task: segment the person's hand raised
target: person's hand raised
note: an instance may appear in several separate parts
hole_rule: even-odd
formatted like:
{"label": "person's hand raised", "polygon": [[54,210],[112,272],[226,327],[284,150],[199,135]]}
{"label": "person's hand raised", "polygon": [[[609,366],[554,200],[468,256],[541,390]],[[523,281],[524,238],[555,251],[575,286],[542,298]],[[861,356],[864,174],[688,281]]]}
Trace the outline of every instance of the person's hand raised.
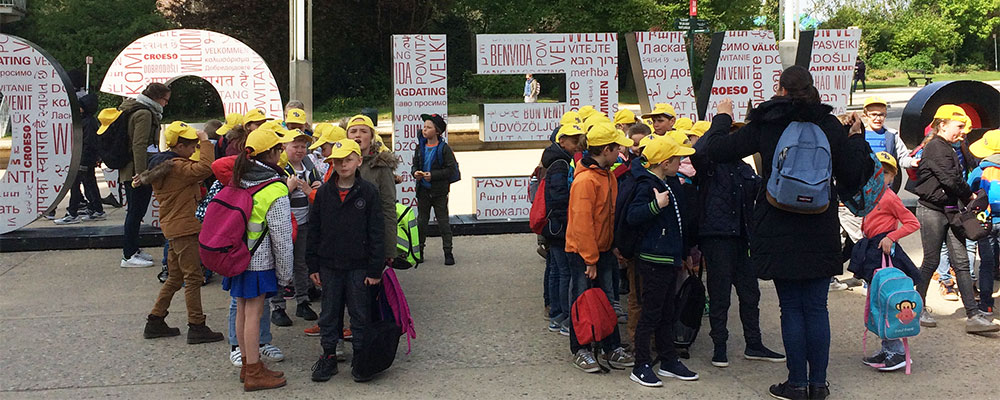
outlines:
{"label": "person's hand raised", "polygon": [[734,118],[734,108],[732,99],[728,98],[724,98],[717,106],[717,110],[716,114],[726,114],[733,118]]}

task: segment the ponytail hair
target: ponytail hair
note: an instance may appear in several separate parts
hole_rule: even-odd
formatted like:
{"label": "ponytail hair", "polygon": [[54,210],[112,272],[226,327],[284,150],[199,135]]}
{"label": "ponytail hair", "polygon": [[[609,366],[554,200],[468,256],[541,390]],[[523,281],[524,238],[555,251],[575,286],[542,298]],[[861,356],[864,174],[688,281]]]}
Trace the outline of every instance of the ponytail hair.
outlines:
{"label": "ponytail hair", "polygon": [[238,187],[242,187],[242,182],[244,175],[251,170],[254,164],[254,161],[260,161],[268,156],[273,152],[282,150],[281,146],[277,145],[255,156],[250,156],[252,148],[244,148],[244,153],[240,154],[236,156],[233,168],[232,182],[230,184]]}
{"label": "ponytail hair", "polygon": [[810,73],[805,67],[794,65],[782,71],[779,81],[779,86],[784,89],[788,98],[798,101],[810,104],[820,104],[821,100],[818,92],[813,83],[813,79]]}

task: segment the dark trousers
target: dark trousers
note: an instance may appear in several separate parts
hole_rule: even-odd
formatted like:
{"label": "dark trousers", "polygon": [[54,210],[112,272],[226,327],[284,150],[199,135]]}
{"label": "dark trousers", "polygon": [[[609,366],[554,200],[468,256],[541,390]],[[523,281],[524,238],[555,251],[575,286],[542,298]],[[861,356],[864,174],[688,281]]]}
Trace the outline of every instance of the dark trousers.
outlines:
{"label": "dark trousers", "polygon": [[710,335],[715,345],[725,345],[729,336],[727,328],[728,313],[731,303],[731,292],[734,285],[739,301],[739,311],[747,346],[761,344],[761,336],[759,322],[759,308],[760,292],[754,267],[749,263],[748,244],[746,238],[730,237],[714,237],[703,241],[699,246],[706,260],[707,270],[707,289],[709,297],[710,319],[711,330]]}
{"label": "dark trousers", "polygon": [[637,364],[653,364],[650,346],[651,336],[655,334],[656,346],[661,361],[670,362],[678,360],[673,341],[675,337],[674,326],[676,322],[675,303],[676,286],[678,275],[678,267],[650,264],[640,260],[636,260],[635,265],[642,281],[642,312],[636,327],[634,340],[635,358]]}
{"label": "dark trousers", "polygon": [[71,187],[70,198],[70,203],[67,209],[67,213],[72,216],[76,217],[83,199],[86,198],[87,204],[87,209],[92,213],[103,212],[103,208],[100,193],[95,174],[95,167],[91,166],[81,166]]}
{"label": "dark trousers", "polygon": [[809,280],[773,280],[779,301],[782,338],[787,355],[786,366],[788,370],[788,382],[792,385],[801,387],[810,384],[825,385],[831,337],[827,303],[830,279],[828,276]]}
{"label": "dark trousers", "polygon": [[928,208],[921,204],[917,204],[916,215],[920,223],[921,242],[923,250],[923,259],[920,267],[921,281],[915,285],[920,296],[926,300],[926,293],[933,274],[938,268],[941,253],[940,249],[943,243],[947,245],[949,261],[955,272],[958,288],[967,316],[972,316],[976,313],[977,305],[974,297],[973,282],[965,241],[958,238],[950,231],[945,213]]}
{"label": "dark trousers", "polygon": [[417,216],[419,235],[419,242],[422,249],[425,245],[426,235],[431,209],[433,208],[438,228],[442,239],[444,252],[450,252],[452,249],[452,231],[450,226],[448,204],[448,194],[438,195],[431,195],[429,190],[425,190],[417,189],[417,208],[418,216]]}
{"label": "dark trousers", "polygon": [[[570,261],[569,301],[570,307],[582,293],[591,287],[598,287],[602,289],[610,300],[612,292],[612,281],[611,277],[612,269],[617,268],[617,259],[610,251],[601,253],[597,265],[597,279],[591,281],[585,274],[586,266],[581,256],[575,253],[567,253]],[[617,323],[614,330],[610,336],[601,341],[602,349],[609,353],[621,345],[621,339]],[[573,354],[584,347],[578,341],[572,324],[570,324],[570,349]]]}
{"label": "dark trousers", "polygon": [[864,91],[866,91],[866,83],[864,78],[855,78],[853,81],[853,87],[852,91],[856,92],[857,88],[857,84],[860,82]]}
{"label": "dark trousers", "polygon": [[328,268],[320,268],[320,278],[322,285],[322,308],[318,322],[320,328],[321,338],[320,342],[325,354],[335,354],[337,343],[341,339],[345,304],[350,317],[353,336],[352,345],[355,355],[361,349],[366,329],[370,323],[375,292],[364,283],[366,276],[366,271],[362,269],[354,270],[336,270]]}
{"label": "dark trousers", "polygon": [[123,232],[123,258],[127,259],[131,257],[139,251],[139,229],[150,202],[152,194],[152,188],[148,185],[144,185],[134,188],[131,185],[131,180],[120,183],[125,189],[127,208]]}
{"label": "dark trousers", "polygon": [[1000,227],[995,227],[991,234],[978,242],[978,247],[981,260],[978,276],[978,281],[980,293],[979,309],[983,311],[991,311],[994,305],[994,300],[992,296],[994,285],[994,278],[998,264],[1000,261],[1000,244],[998,240],[998,236]]}

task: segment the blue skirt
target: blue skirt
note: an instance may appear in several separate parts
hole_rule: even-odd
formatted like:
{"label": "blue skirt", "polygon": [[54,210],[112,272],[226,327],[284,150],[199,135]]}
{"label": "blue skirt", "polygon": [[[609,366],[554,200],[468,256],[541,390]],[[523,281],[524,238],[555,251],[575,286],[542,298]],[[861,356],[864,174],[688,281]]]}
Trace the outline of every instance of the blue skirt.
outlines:
{"label": "blue skirt", "polygon": [[229,291],[232,297],[241,298],[254,298],[263,295],[267,298],[274,296],[278,290],[278,285],[275,270],[259,271],[250,271],[248,270],[232,278],[227,277],[222,280],[222,289]]}

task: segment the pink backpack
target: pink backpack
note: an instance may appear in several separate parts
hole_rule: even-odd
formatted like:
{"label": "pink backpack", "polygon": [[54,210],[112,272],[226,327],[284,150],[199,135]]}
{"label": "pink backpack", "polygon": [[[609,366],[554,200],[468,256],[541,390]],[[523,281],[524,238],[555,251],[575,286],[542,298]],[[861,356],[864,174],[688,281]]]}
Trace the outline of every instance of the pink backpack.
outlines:
{"label": "pink backpack", "polygon": [[409,354],[411,350],[411,340],[416,338],[415,330],[406,298],[397,279],[393,269],[387,269],[383,272],[382,279],[382,283],[386,301],[392,310],[393,316],[396,323],[401,329],[402,332],[406,335],[408,348],[405,354]]}
{"label": "pink backpack", "polygon": [[[199,251],[202,264],[210,270],[226,277],[233,277],[242,273],[248,268],[253,254],[264,240],[259,240],[251,249],[247,249],[247,227],[253,207],[253,195],[268,185],[282,180],[275,179],[245,189],[232,185],[226,185],[208,204],[199,238]],[[261,239],[268,234],[266,224]]]}

